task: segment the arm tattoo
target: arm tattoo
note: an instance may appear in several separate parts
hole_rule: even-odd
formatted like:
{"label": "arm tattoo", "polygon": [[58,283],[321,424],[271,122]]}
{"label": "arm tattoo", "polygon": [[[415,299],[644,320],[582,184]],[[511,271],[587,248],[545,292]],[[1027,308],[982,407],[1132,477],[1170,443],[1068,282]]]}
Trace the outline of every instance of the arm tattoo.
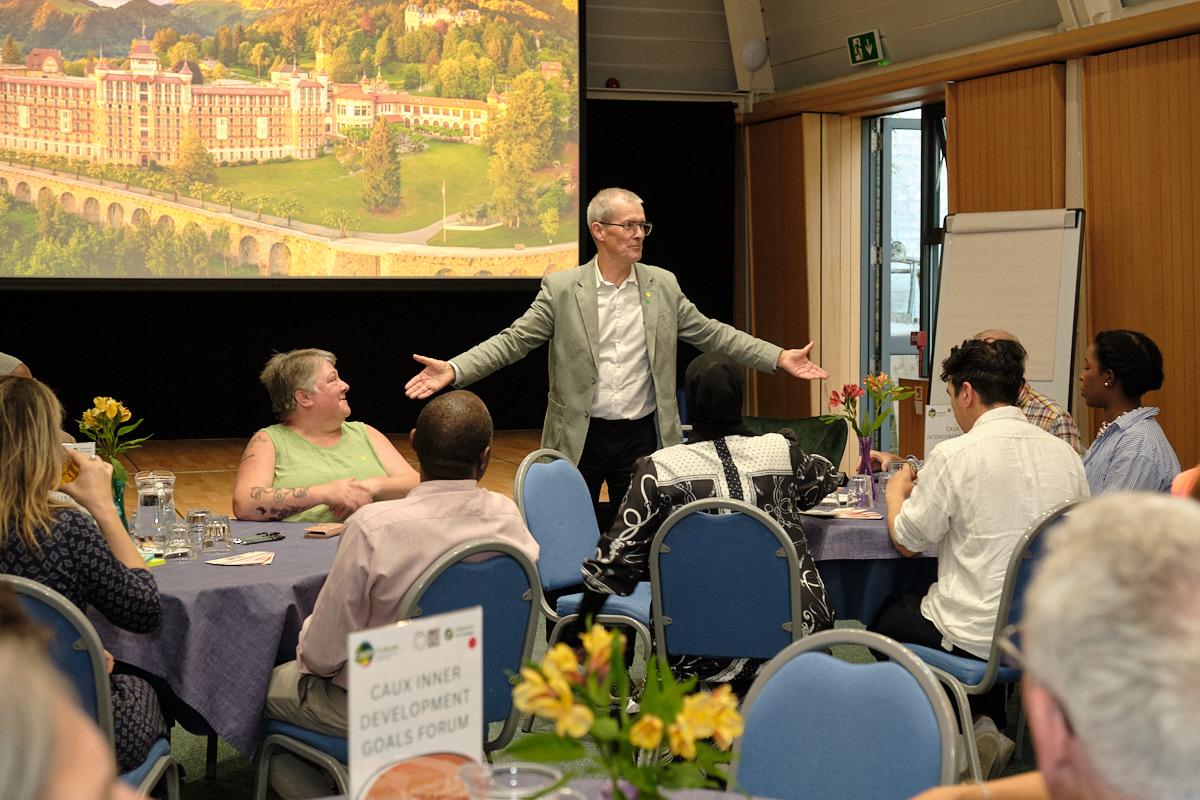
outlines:
{"label": "arm tattoo", "polygon": [[260,433],[254,436],[247,448],[247,452],[243,456],[241,460],[243,462],[255,456],[255,454],[249,451],[251,445],[269,442],[269,437],[264,434]]}
{"label": "arm tattoo", "polygon": [[289,488],[261,487],[251,487],[250,492],[251,499],[256,500],[262,498],[264,494],[269,494],[273,500],[280,502],[286,499],[290,495],[297,499],[305,497],[308,493],[311,487]]}
{"label": "arm tattoo", "polygon": [[288,517],[306,510],[305,508],[297,506],[286,506],[278,508],[273,507],[268,509],[260,506],[256,510],[265,517],[267,517],[267,521],[280,521]]}

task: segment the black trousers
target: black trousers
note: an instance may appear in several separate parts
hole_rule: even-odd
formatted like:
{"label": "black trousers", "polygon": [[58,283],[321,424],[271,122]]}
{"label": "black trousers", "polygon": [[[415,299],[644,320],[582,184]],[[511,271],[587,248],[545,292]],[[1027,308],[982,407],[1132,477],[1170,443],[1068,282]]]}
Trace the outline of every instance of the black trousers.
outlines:
{"label": "black trousers", "polygon": [[[941,649],[943,634],[933,623],[921,614],[920,605],[924,596],[922,592],[908,594],[886,607],[868,629],[889,637],[901,643],[911,643],[927,647]],[[1007,698],[1006,685],[998,684],[982,695],[968,695],[972,713],[991,717],[1001,732],[1005,731],[1007,724],[1006,704]],[[953,655],[984,661],[976,656],[955,646],[951,651]],[[950,703],[954,705],[953,696]]]}
{"label": "black trousers", "polygon": [[[610,527],[630,484],[636,460],[657,451],[659,444],[655,415],[651,414],[636,420],[619,420],[591,419],[584,447],[578,466],[587,484],[596,513],[599,529],[603,532]],[[599,503],[600,488],[607,483],[609,503]]]}

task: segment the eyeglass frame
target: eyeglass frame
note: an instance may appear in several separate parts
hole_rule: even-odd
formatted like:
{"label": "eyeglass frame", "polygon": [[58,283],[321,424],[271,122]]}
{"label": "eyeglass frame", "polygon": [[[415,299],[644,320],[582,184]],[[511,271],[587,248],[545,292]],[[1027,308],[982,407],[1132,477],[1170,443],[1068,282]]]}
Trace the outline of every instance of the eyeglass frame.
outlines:
{"label": "eyeglass frame", "polygon": [[[1015,623],[1006,626],[1002,629],[996,643],[1001,652],[1019,669],[1023,672],[1027,671],[1027,660],[1024,654],[1016,643],[1013,637],[1021,632],[1021,623]],[[1075,733],[1071,718],[1061,700],[1047,689],[1047,693],[1051,698],[1061,714],[1068,733],[1074,737]]]}
{"label": "eyeglass frame", "polygon": [[634,235],[634,229],[630,226],[640,226],[644,236],[649,236],[653,228],[653,224],[645,221],[627,221],[622,223],[599,221],[599,224],[613,226],[622,227],[628,235]]}

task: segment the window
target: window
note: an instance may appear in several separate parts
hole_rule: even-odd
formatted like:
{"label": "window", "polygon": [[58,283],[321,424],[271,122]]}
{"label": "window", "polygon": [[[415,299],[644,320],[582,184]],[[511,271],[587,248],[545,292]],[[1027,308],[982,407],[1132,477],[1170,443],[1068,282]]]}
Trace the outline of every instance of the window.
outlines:
{"label": "window", "polygon": [[[910,338],[914,333],[933,330],[943,220],[946,212],[945,119],[944,104],[864,121],[864,232],[862,364],[864,372],[884,371],[894,378],[916,378],[930,375],[931,349],[924,349],[924,364],[918,364],[917,348]],[[880,430],[876,446],[894,453],[899,449],[892,416]]]}

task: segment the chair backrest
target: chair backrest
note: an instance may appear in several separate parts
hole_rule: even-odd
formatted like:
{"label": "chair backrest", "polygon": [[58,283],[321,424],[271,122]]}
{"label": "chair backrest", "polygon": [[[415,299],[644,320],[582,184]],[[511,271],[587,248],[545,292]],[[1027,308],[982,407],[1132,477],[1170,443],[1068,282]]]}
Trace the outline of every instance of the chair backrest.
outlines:
{"label": "chair backrest", "polygon": [[[730,771],[739,788],[753,795],[786,800],[802,800],[837,797],[873,800],[902,800],[939,784],[946,785],[957,782],[958,728],[945,693],[926,665],[901,644],[879,634],[855,629],[835,629],[814,634],[789,646],[760,671],[742,707],[746,731],[734,744],[735,757]],[[875,663],[848,663],[826,653],[830,646],[864,645],[892,660]]]}
{"label": "chair backrest", "polygon": [[[540,586],[536,567],[526,555],[510,543],[495,539],[478,539],[455,547],[440,556],[414,583],[402,598],[396,620],[407,620],[426,614],[441,613],[479,605],[483,610],[483,709],[485,723],[505,720],[505,727],[497,738],[485,743],[486,750],[505,746],[515,730],[518,714],[512,705],[510,677],[529,661],[540,611]],[[495,557],[473,562],[464,559],[494,552]]]}
{"label": "chair backrest", "polygon": [[62,594],[42,584],[23,577],[5,574],[0,576],[0,581],[12,588],[18,595],[23,608],[33,621],[52,630],[53,638],[49,650],[51,660],[67,678],[74,688],[85,713],[92,714],[105,737],[111,744],[114,740],[114,729],[111,692],[103,647],[95,629],[84,613]]}
{"label": "chair backrest", "polygon": [[822,455],[836,467],[842,462],[848,436],[848,424],[841,420],[828,424],[817,417],[782,419],[748,416],[743,416],[743,423],[758,434],[778,432],[781,428],[789,428],[793,430],[802,449],[807,453]]}
{"label": "chair backrest", "polygon": [[1002,590],[988,663],[988,670],[983,680],[989,680],[999,668],[1002,656],[999,644],[1003,630],[1008,626],[1019,622],[1023,617],[1024,595],[1037,563],[1044,551],[1043,534],[1062,520],[1070,509],[1088,498],[1082,497],[1064,501],[1054,506],[1034,520],[1018,540],[1009,561]]}
{"label": "chair backrest", "polygon": [[693,656],[770,658],[802,635],[802,612],[797,555],[792,541],[774,519],[757,508],[737,500],[715,498],[695,501],[673,511],[655,535],[650,552],[652,607],[656,652]]}
{"label": "chair backrest", "polygon": [[581,568],[584,561],[594,556],[600,535],[589,491],[582,475],[565,455],[553,449],[539,449],[526,456],[519,466],[514,486],[514,498],[528,528],[540,547],[538,571],[545,593],[576,585],[582,582]]}

